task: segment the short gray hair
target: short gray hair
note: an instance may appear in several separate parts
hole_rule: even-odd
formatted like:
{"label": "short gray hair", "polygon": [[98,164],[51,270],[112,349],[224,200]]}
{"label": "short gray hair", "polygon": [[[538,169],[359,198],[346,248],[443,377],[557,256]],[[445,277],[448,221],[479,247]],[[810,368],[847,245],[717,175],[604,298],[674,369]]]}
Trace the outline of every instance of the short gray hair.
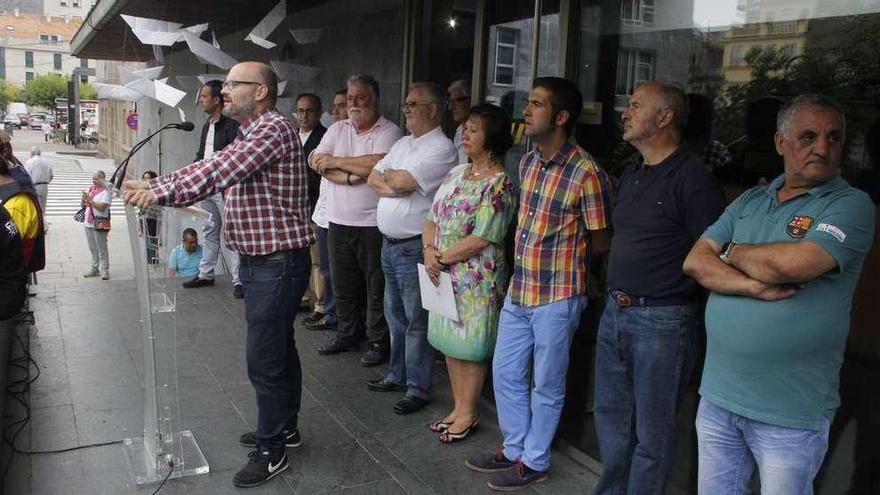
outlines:
{"label": "short gray hair", "polygon": [[33,146],[30,151],[32,156],[36,156],[41,155],[41,149],[37,146]]}
{"label": "short gray hair", "polygon": [[423,94],[428,97],[431,103],[434,103],[440,105],[443,99],[443,96],[439,87],[437,84],[429,82],[414,82],[409,87],[409,92],[417,89],[422,91]]}
{"label": "short gray hair", "polygon": [[830,110],[834,111],[838,116],[840,121],[842,134],[845,135],[846,125],[845,115],[843,109],[837,102],[826,96],[818,94],[805,94],[796,97],[785,104],[779,111],[777,115],[777,130],[788,138],[788,133],[794,116],[797,112],[805,107],[813,107]]}
{"label": "short gray hair", "polygon": [[470,87],[468,83],[463,79],[459,79],[451,83],[447,89],[447,92],[450,93],[454,90],[457,89],[461,90],[464,96],[471,97]]}
{"label": "short gray hair", "polygon": [[655,80],[653,81],[647,81],[638,85],[637,87],[650,86],[656,88],[658,99],[658,105],[663,110],[670,109],[673,113],[673,123],[679,133],[683,134],[687,126],[688,116],[689,112],[687,95],[682,88],[677,85]]}
{"label": "short gray hair", "polygon": [[374,94],[377,99],[380,97],[379,87],[378,83],[375,78],[371,75],[358,73],[353,73],[347,80],[347,85],[352,85],[350,84],[357,83],[362,84],[370,87]]}

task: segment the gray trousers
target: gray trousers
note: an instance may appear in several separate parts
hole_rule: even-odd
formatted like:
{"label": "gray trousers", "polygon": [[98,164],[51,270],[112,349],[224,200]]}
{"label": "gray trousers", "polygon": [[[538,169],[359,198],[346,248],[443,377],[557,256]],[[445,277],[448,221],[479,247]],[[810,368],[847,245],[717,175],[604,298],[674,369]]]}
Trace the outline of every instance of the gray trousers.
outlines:
{"label": "gray trousers", "polygon": [[235,285],[241,284],[238,276],[239,258],[238,254],[233,253],[226,248],[221,241],[223,199],[221,194],[216,194],[199,203],[199,207],[211,213],[211,219],[202,227],[202,236],[203,256],[199,266],[199,279],[213,279],[216,266],[222,253],[227,268]]}
{"label": "gray trousers", "polygon": [[109,231],[97,231],[92,227],[86,226],[85,229],[86,238],[91,255],[91,271],[95,272],[99,270],[102,275],[109,274],[108,239]]}
{"label": "gray trousers", "polygon": [[41,209],[44,215],[46,214],[46,210],[48,190],[48,184],[35,184],[34,188],[40,204]]}

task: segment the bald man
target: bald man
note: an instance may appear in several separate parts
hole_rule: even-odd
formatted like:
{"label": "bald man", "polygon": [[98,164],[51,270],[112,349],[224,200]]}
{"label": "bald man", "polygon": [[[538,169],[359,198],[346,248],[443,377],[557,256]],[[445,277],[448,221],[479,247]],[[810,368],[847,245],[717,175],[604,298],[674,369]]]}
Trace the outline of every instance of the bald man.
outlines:
{"label": "bald man", "polygon": [[269,66],[258,62],[243,62],[231,68],[223,85],[223,114],[239,122],[242,136],[210,158],[193,163],[169,174],[146,181],[126,181],[123,187],[124,201],[143,208],[155,204],[179,206],[189,205],[219,192],[224,192],[223,231],[228,247],[240,255],[239,277],[244,287],[247,328],[246,353],[249,378],[256,391],[258,415],[257,430],[240,436],[241,444],[255,449],[248,462],[234,477],[234,485],[241,487],[260,486],[289,467],[286,448],[302,445],[296,423],[301,395],[301,366],[293,334],[293,322],[308,283],[310,267],[309,246],[314,241],[308,220],[309,213],[306,168],[301,141],[293,124],[275,109],[277,97],[277,77]]}

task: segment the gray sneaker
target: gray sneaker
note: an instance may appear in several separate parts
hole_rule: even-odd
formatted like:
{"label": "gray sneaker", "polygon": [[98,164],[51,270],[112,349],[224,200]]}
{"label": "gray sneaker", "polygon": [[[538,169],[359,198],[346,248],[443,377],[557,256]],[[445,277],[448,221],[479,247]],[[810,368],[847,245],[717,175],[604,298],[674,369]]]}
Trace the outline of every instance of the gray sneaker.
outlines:
{"label": "gray sneaker", "polygon": [[98,270],[91,270],[83,275],[84,278],[91,278],[99,276],[100,274]]}

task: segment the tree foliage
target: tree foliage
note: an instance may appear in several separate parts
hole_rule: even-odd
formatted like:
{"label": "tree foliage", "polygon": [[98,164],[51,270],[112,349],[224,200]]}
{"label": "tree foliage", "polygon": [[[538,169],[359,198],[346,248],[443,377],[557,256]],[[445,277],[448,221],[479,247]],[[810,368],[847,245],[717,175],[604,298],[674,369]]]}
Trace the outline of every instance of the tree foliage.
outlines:
{"label": "tree foliage", "polygon": [[51,109],[55,107],[55,98],[67,98],[68,92],[67,84],[69,80],[69,76],[62,76],[58,74],[47,74],[37,76],[29,82],[26,86],[22,96],[26,104],[30,106],[37,106]]}
{"label": "tree foliage", "polygon": [[11,101],[12,102],[19,100],[21,89],[14,84],[5,80],[0,80],[0,108],[5,109]]}
{"label": "tree foliage", "polygon": [[97,92],[91,85],[87,83],[80,84],[80,100],[93,100],[98,98]]}

